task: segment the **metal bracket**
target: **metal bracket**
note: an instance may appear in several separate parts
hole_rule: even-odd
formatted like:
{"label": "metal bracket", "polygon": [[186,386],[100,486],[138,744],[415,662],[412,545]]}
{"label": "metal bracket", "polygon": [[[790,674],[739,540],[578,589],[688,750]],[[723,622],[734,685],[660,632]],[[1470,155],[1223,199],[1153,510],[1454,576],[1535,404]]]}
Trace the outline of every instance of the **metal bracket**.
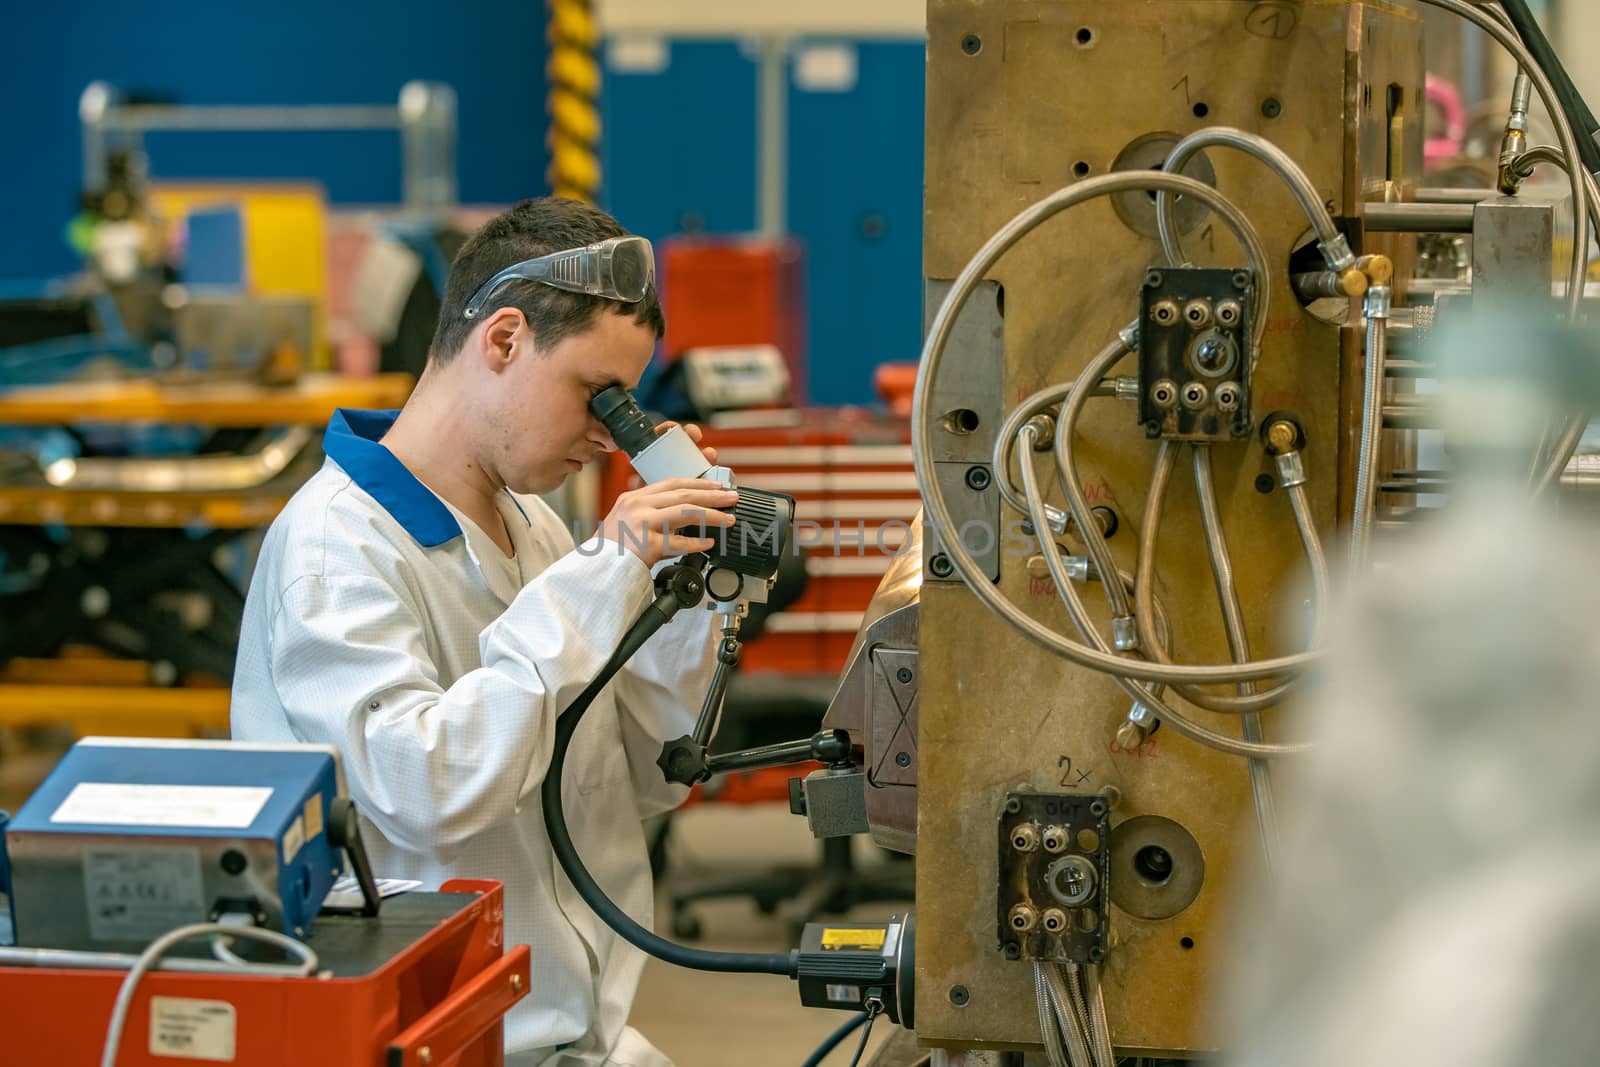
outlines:
{"label": "metal bracket", "polygon": [[[943,537],[957,538],[993,581],[999,578],[1001,550],[1000,495],[993,482],[992,459],[996,435],[1004,420],[1004,375],[996,371],[1005,366],[1004,341],[1003,290],[997,282],[983,280],[973,290],[956,319],[947,350],[946,365],[937,390],[929,399],[935,474],[950,511],[954,530],[927,530],[924,539],[924,581],[960,581],[945,555]],[[925,291],[925,322],[930,322],[953,284],[946,280],[928,279]]]}

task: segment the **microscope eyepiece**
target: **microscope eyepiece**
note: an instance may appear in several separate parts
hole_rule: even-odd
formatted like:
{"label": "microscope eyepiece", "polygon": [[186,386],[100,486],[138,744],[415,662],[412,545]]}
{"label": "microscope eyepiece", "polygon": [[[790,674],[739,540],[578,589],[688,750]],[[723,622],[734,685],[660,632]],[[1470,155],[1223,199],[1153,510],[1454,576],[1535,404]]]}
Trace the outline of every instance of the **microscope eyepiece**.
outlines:
{"label": "microscope eyepiece", "polygon": [[596,394],[590,404],[591,411],[605,427],[619,448],[632,459],[657,440],[656,423],[639,406],[628,390],[621,386],[611,386]]}

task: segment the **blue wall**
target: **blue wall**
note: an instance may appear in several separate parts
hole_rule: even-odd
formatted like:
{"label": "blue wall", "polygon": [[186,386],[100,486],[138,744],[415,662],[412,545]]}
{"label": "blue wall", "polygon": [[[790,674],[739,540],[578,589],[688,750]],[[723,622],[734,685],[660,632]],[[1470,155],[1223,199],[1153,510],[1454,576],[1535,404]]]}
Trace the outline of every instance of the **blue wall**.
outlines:
{"label": "blue wall", "polygon": [[[78,267],[63,232],[77,209],[82,167],[78,99],[91,80],[189,104],[392,104],[406,80],[449,82],[458,94],[460,196],[465,203],[505,203],[546,192],[544,132],[545,5],[527,0],[464,0],[446,5],[415,0],[292,0],[248,9],[184,0],[130,7],[108,0],[55,0],[9,16],[0,35],[0,98],[8,101],[0,127],[0,280],[59,276]],[[870,402],[872,369],[881,361],[916,359],[920,339],[923,47],[920,42],[855,43],[858,77],[845,92],[813,92],[790,83],[788,224],[806,246],[811,399],[820,403]],[[633,230],[659,240],[692,225],[708,233],[746,233],[756,225],[756,68],[750,50],[736,41],[672,43],[668,65],[655,75],[607,71],[604,100],[605,204]],[[375,133],[154,133],[146,138],[154,178],[310,178],[322,182],[334,204],[393,204],[400,196],[399,134]]]}
{"label": "blue wall", "polygon": [[[82,178],[78,97],[89,82],[102,79],[125,89],[197,104],[393,104],[406,80],[423,79],[450,83],[458,95],[460,196],[465,203],[505,203],[546,192],[544,132],[545,5],[531,0],[458,0],[448,4],[414,0],[292,0],[245,6],[178,0],[132,5],[111,0],[49,0],[11,8],[0,34],[0,99],[7,101],[0,123],[0,278],[43,278],[72,271],[78,265],[63,236],[75,211]],[[391,204],[400,200],[399,134],[374,133],[164,133],[147,137],[152,175],[158,178],[271,178],[320,180],[334,203]]]}
{"label": "blue wall", "polygon": [[[920,41],[842,42],[855,53],[856,75],[849,87],[829,91],[803,87],[791,74],[788,96],[787,224],[805,248],[810,401],[826,404],[873,402],[872,371],[884,361],[915,361],[921,338],[921,238],[925,47]],[[618,69],[608,51],[603,105],[605,204],[626,226],[657,241],[693,227],[709,234],[741,234],[757,228],[757,66],[752,49],[733,41],[674,41],[658,69]],[[672,313],[669,278],[666,311]]]}

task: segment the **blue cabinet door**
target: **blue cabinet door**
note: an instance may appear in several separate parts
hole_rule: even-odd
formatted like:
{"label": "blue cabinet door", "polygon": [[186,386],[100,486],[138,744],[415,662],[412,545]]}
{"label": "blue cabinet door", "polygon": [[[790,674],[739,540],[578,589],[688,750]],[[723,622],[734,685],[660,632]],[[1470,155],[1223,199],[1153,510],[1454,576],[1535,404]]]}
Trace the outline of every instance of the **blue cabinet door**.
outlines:
{"label": "blue cabinet door", "polygon": [[[921,341],[921,271],[925,49],[922,42],[807,42],[798,43],[790,55],[788,225],[806,243],[811,401],[822,404],[874,402],[873,371],[883,361],[916,361]],[[848,79],[846,53],[853,53],[855,78]],[[806,48],[825,53],[807,57]]]}
{"label": "blue cabinet door", "polygon": [[756,165],[757,67],[748,49],[734,41],[617,41],[606,43],[602,98],[602,205],[630,230],[656,241],[688,230],[716,234],[745,233],[756,228]]}
{"label": "blue cabinet door", "polygon": [[[880,362],[917,359],[921,335],[921,227],[925,48],[921,42],[808,41],[794,42],[788,63],[786,205],[787,230],[805,246],[809,401],[821,404],[872,403],[872,373]],[[749,233],[757,228],[759,69],[755,47],[739,41],[661,41],[656,44],[613,40],[606,46],[603,96],[602,203],[629,229],[656,240],[688,231],[725,235]]]}

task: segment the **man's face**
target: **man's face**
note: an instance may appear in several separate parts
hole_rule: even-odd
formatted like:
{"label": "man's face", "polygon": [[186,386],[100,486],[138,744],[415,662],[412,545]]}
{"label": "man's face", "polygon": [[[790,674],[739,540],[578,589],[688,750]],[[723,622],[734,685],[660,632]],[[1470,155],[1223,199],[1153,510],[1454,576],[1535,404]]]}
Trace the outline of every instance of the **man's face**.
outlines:
{"label": "man's face", "polygon": [[512,492],[543,493],[557,489],[567,477],[616,446],[588,406],[595,392],[615,384],[635,389],[652,355],[656,337],[651,327],[634,322],[631,314],[602,310],[588,330],[568,337],[550,349],[535,351],[525,329],[517,344],[517,357],[500,377],[502,394],[495,402],[498,435],[494,444],[499,472]]}

